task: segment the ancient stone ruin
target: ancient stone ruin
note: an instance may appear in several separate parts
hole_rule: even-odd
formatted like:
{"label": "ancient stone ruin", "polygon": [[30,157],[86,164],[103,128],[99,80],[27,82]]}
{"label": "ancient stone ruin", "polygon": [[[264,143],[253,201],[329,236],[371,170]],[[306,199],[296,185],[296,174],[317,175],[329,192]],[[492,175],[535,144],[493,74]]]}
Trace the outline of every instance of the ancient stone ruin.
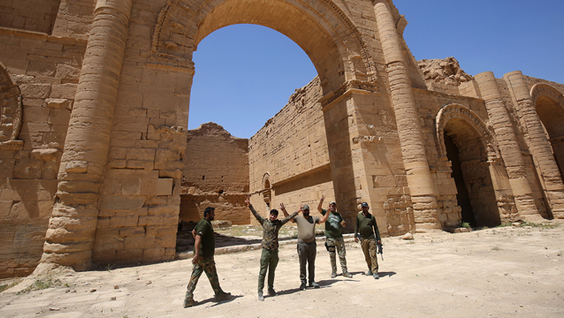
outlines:
{"label": "ancient stone ruin", "polygon": [[[402,36],[407,23],[391,0],[360,1],[356,0],[261,1],[241,0],[29,0],[0,2],[0,277],[17,276],[61,265],[84,271],[97,265],[150,263],[175,259],[179,223],[198,220],[204,205],[215,205],[221,218],[238,225],[253,221],[241,202],[248,193],[256,206],[275,207],[282,201],[292,210],[305,203],[315,205],[322,194],[336,201],[350,228],[361,202],[368,202],[384,235],[399,235],[432,229],[447,229],[467,222],[474,226],[494,226],[507,221],[564,218],[564,187],[561,168],[564,164],[564,85],[529,77],[516,70],[497,78],[489,71],[469,77],[454,58],[416,62]],[[256,23],[284,33],[307,52],[319,75],[289,98],[289,102],[249,140],[236,139],[215,124],[206,124],[193,131],[187,131],[190,91],[195,70],[191,55],[202,39],[219,28],[238,23]],[[209,159],[209,149],[221,149],[225,153]]]}

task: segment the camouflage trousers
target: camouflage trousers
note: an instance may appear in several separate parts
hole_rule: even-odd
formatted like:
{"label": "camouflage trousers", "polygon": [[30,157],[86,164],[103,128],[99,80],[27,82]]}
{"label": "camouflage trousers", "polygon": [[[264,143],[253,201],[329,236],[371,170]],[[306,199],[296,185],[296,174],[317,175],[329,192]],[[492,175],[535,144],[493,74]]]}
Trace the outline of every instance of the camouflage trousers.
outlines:
{"label": "camouflage trousers", "polygon": [[186,299],[191,300],[193,299],[193,293],[196,287],[196,285],[202,273],[205,272],[210,282],[212,288],[216,296],[217,295],[222,292],[219,282],[214,259],[212,255],[211,257],[200,257],[197,264],[194,265],[192,273],[187,288]]}
{"label": "camouflage trousers", "polygon": [[331,268],[333,273],[337,272],[336,258],[336,254],[338,253],[341,267],[343,273],[348,273],[346,261],[346,252],[344,240],[343,238],[331,238],[327,237],[327,248],[330,256]]}
{"label": "camouflage trousers", "polygon": [[365,256],[365,260],[368,266],[369,270],[373,273],[378,273],[378,266],[377,257],[376,242],[374,238],[371,238],[367,239],[361,238],[361,247],[363,252]]}

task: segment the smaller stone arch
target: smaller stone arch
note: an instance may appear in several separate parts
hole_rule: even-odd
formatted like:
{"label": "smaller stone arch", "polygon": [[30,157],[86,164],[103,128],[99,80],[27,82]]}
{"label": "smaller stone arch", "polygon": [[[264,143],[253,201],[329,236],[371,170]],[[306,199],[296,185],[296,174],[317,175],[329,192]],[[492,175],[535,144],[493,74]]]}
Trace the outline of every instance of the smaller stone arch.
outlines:
{"label": "smaller stone arch", "polygon": [[564,122],[564,95],[559,91],[550,85],[543,83],[538,83],[533,86],[530,92],[537,115],[541,122],[546,134],[561,175],[563,174],[564,166],[564,125],[561,124]]}
{"label": "smaller stone arch", "polygon": [[531,89],[530,94],[535,105],[539,99],[539,98],[546,97],[551,99],[555,102],[559,104],[564,109],[564,95],[559,91],[555,88],[547,84],[539,83],[534,85]]}
{"label": "smaller stone arch", "polygon": [[450,167],[450,181],[457,191],[450,193],[456,196],[456,204],[461,214],[457,215],[447,210],[441,212],[446,214],[445,226],[452,226],[460,222],[467,222],[472,226],[496,226],[500,224],[501,220],[496,191],[496,186],[492,179],[493,166],[501,163],[499,151],[492,134],[484,122],[469,108],[459,105],[452,104],[443,107],[438,113],[436,121],[436,136],[441,160],[445,162],[445,166]]}
{"label": "smaller stone arch", "polygon": [[266,204],[270,208],[271,201],[272,197],[272,191],[270,178],[270,174],[269,172],[265,172],[263,176],[262,182],[263,190],[261,190],[262,196],[263,194],[263,199]]}
{"label": "smaller stone arch", "polygon": [[20,89],[14,80],[7,68],[0,62],[0,112],[1,116],[0,123],[0,149],[9,150],[15,150],[20,149],[23,145],[23,141],[17,139],[19,135],[22,123],[22,98]]}
{"label": "smaller stone arch", "polygon": [[449,104],[440,109],[436,117],[436,131],[437,147],[439,151],[439,156],[441,161],[447,161],[447,153],[444,138],[444,130],[449,121],[456,118],[462,120],[474,128],[481,138],[484,147],[487,151],[488,161],[494,161],[500,158],[499,148],[491,132],[484,121],[474,112],[470,109],[464,106],[455,104]]}

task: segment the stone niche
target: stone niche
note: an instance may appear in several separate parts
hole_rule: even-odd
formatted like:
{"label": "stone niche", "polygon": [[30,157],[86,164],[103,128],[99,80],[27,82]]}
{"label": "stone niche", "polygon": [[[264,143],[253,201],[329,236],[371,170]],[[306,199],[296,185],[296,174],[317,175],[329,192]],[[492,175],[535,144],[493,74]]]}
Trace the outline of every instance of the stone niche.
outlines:
{"label": "stone niche", "polygon": [[187,131],[187,145],[185,154],[182,187],[181,193],[180,221],[187,222],[196,222],[203,217],[205,207],[211,206],[215,208],[216,220],[228,220],[235,224],[249,224],[250,220],[248,209],[244,204],[245,197],[249,190],[249,176],[248,139],[234,137],[221,126],[212,122],[203,124],[197,129]]}

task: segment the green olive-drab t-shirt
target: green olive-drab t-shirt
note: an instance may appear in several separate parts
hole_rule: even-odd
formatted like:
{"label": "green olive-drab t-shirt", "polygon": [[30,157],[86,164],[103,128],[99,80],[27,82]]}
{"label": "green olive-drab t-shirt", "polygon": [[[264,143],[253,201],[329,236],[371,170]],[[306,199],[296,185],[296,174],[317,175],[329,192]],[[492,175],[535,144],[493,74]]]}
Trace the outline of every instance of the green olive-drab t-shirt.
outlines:
{"label": "green olive-drab t-shirt", "polygon": [[366,217],[362,212],[357,214],[355,230],[355,237],[358,232],[361,238],[367,239],[368,238],[372,238],[375,234],[377,240],[381,240],[380,235],[375,217],[372,214],[368,213]]}
{"label": "green olive-drab t-shirt", "polygon": [[204,218],[200,220],[195,227],[196,235],[202,236],[201,237],[200,255],[203,257],[209,257],[214,255],[215,243],[214,233],[213,228],[211,222]]}
{"label": "green olive-drab t-shirt", "polygon": [[[344,220],[339,212],[330,212],[330,214],[326,222],[325,223],[325,236],[329,238],[340,238],[342,237],[342,233],[340,227],[340,223]],[[327,212],[327,210],[323,209],[322,210],[322,215],[325,215]]]}

